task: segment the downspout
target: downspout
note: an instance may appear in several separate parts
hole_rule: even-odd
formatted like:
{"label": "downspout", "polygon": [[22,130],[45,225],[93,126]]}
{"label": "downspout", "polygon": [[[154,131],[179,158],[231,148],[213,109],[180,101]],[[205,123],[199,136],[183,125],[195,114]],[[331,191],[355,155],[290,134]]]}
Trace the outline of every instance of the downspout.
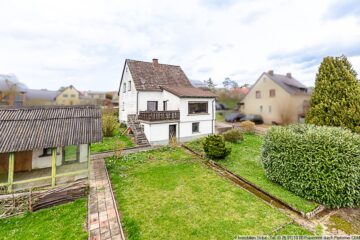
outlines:
{"label": "downspout", "polygon": [[138,115],[138,104],[139,100],[138,102],[139,96],[139,91],[137,91],[137,96],[136,109],[136,115]]}
{"label": "downspout", "polygon": [[215,98],[212,102],[212,134],[214,134],[214,120],[215,122],[214,113],[214,106]]}

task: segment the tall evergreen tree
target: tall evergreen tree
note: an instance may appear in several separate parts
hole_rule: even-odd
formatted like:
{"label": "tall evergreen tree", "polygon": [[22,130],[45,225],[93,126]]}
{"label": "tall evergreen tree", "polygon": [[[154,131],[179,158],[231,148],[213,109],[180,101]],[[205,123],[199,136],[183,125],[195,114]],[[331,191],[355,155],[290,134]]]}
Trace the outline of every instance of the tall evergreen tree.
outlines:
{"label": "tall evergreen tree", "polygon": [[314,92],[311,98],[309,111],[306,116],[306,122],[317,125],[336,126],[346,127],[356,132],[360,133],[360,86],[359,82],[356,78],[356,73],[351,64],[344,55],[340,57],[325,57],[319,68],[319,72],[317,73]]}

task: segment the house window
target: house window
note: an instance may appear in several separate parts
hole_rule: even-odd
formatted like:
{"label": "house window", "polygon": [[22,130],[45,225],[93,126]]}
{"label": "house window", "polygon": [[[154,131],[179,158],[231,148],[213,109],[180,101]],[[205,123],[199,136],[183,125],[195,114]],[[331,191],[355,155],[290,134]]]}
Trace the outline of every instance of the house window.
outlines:
{"label": "house window", "polygon": [[71,94],[71,98],[75,98],[75,94]]}
{"label": "house window", "polygon": [[201,114],[208,113],[208,102],[189,102],[188,107],[188,113],[191,114]]}
{"label": "house window", "polygon": [[269,104],[268,108],[268,112],[271,113],[272,112],[272,108]]}
{"label": "house window", "polygon": [[68,94],[63,94],[63,97],[66,98],[68,97]]}
{"label": "house window", "polygon": [[63,147],[62,152],[62,163],[64,164],[76,162],[79,162],[80,150],[78,149],[80,149],[79,145],[69,145],[71,146],[67,146]]}
{"label": "house window", "polygon": [[131,81],[129,81],[128,84],[128,91],[131,91]]}
{"label": "house window", "polygon": [[42,155],[38,156],[40,157],[51,156],[52,154],[52,148],[44,148],[43,151]]}
{"label": "house window", "polygon": [[123,91],[125,94],[126,90],[126,83],[123,83]]}
{"label": "house window", "polygon": [[264,106],[260,105],[260,113],[264,112],[263,111],[263,107]]}
{"label": "house window", "polygon": [[192,123],[192,133],[199,133],[200,132],[199,129],[199,122],[194,122],[196,123]]}
{"label": "house window", "polygon": [[271,97],[275,97],[276,94],[275,89],[271,89],[270,91],[269,89],[269,96]]}
{"label": "house window", "polygon": [[158,111],[158,102],[156,101],[147,101],[147,111]]}
{"label": "house window", "polygon": [[256,98],[259,99],[261,98],[261,91],[256,91]]}
{"label": "house window", "polygon": [[126,103],[122,102],[122,111],[125,111],[125,104]]}
{"label": "house window", "polygon": [[163,101],[163,111],[167,111],[167,101]]}

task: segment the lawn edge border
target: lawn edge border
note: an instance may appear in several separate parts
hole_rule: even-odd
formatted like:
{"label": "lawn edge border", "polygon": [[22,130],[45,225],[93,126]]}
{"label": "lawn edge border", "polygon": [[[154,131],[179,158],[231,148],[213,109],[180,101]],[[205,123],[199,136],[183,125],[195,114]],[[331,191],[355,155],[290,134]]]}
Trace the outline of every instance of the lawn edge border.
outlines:
{"label": "lawn edge border", "polygon": [[279,204],[282,205],[291,211],[307,219],[311,219],[321,212],[325,210],[327,208],[326,207],[320,204],[311,211],[306,213],[303,212],[297,209],[280,199],[265,191],[256,185],[244,178],[236,174],[224,167],[213,161],[209,159],[205,156],[193,150],[189,147],[183,144],[181,144],[182,147],[191,152],[197,156],[203,159],[208,161],[208,164],[212,165],[221,170],[226,172],[231,175],[235,178],[243,182],[256,190],[270,198]]}

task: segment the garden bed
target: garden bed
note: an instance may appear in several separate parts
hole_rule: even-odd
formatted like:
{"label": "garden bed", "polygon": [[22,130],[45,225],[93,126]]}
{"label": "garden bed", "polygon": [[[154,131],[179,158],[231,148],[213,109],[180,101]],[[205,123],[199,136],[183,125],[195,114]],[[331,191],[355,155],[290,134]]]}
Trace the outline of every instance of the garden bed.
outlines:
{"label": "garden bed", "polygon": [[32,213],[28,213],[10,218],[0,219],[0,239],[79,239],[87,239],[88,235],[86,227],[87,205],[87,201],[84,199],[79,199],[74,202],[42,210]]}
{"label": "garden bed", "polygon": [[[106,161],[118,206],[121,213],[125,231],[130,239],[212,239],[215,235],[217,239],[232,239],[239,235],[272,235],[280,227],[291,221],[286,215],[275,208],[267,204],[250,193],[232,184],[219,176],[203,164],[201,159],[197,158],[180,148],[162,148],[162,149],[132,154],[124,156],[119,159],[110,158]],[[291,227],[286,228],[286,234],[301,235],[310,233],[296,224],[292,224]]]}
{"label": "garden bed", "polygon": [[[306,200],[285,189],[279,185],[268,180],[266,176],[263,168],[260,162],[260,158],[262,141],[262,136],[251,134],[245,134],[243,142],[231,144],[232,148],[232,152],[226,159],[217,161],[217,163],[236,174],[242,177],[273,196],[281,200],[301,212],[306,213],[310,212],[316,208],[318,204]],[[201,140],[186,143],[186,146],[199,153],[204,154],[202,147]]]}

